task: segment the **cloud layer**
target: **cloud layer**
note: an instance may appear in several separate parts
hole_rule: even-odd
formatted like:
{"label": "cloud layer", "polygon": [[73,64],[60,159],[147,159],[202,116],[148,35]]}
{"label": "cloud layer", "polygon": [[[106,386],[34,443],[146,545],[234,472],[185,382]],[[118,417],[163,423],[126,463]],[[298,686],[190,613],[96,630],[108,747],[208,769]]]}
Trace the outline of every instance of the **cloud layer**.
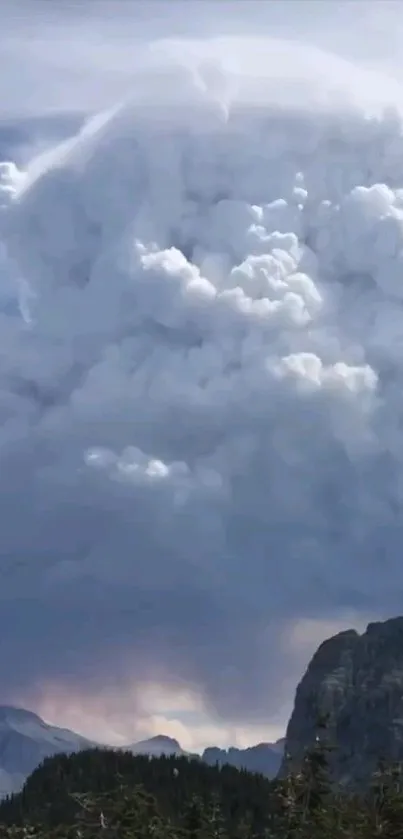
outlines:
{"label": "cloud layer", "polygon": [[6,164],[1,169],[2,228],[0,366],[1,673],[6,673],[3,698],[31,697],[53,688],[88,693],[150,682],[189,684],[215,713],[230,721],[271,721],[290,694],[300,663],[292,638],[296,625],[401,611],[402,452],[403,238],[403,133],[396,91],[346,63],[285,43],[242,42],[183,48],[183,67],[176,66],[167,47],[144,66],[130,101],[94,119],[79,136],[35,160],[25,174]]}

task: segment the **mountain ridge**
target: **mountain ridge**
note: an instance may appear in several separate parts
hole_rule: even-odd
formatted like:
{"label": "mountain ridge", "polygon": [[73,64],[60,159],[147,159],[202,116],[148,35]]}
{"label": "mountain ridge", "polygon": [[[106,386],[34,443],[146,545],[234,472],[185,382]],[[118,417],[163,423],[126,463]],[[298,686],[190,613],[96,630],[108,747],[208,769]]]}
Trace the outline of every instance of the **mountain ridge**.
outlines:
{"label": "mountain ridge", "polygon": [[43,720],[39,715],[32,711],[18,707],[3,704],[0,708],[0,798],[19,790],[22,786],[27,776],[46,758],[62,752],[71,753],[93,746],[93,742],[86,738],[67,729],[50,725]]}
{"label": "mountain ridge", "polygon": [[[30,774],[46,758],[61,753],[69,754],[91,748],[111,748],[108,744],[91,740],[68,729],[56,726],[46,722],[36,713],[27,709],[6,705],[0,705],[0,798],[19,791]],[[276,774],[280,766],[282,751],[279,740],[276,744],[263,743],[244,749],[233,747],[222,749],[214,746],[208,747],[199,755],[184,750],[176,739],[164,734],[159,734],[147,739],[113,748],[123,751],[130,751],[135,755],[147,754],[154,757],[162,755],[195,758],[211,766],[217,764],[221,766],[225,764],[260,772],[270,777]]]}

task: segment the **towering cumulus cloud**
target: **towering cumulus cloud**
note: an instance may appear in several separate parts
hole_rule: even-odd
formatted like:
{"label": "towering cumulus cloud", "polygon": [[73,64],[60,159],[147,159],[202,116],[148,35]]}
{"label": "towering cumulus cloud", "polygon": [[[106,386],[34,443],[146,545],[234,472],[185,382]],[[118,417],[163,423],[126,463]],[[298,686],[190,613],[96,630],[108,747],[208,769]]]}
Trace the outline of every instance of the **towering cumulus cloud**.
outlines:
{"label": "towering cumulus cloud", "polygon": [[[382,84],[333,59],[271,43],[182,47],[183,67],[157,52],[134,80],[132,98],[89,123],[75,139],[34,161],[25,174],[3,164],[2,176],[0,516],[1,525],[0,670],[8,697],[27,696],[49,684],[95,692],[102,685],[186,680],[221,714],[231,720],[269,719],[285,696],[284,679],[291,665],[288,643],[293,626],[304,620],[336,620],[346,611],[367,616],[401,611],[403,454],[403,132],[399,109],[389,89],[386,109]],[[252,67],[258,53],[260,76]]]}

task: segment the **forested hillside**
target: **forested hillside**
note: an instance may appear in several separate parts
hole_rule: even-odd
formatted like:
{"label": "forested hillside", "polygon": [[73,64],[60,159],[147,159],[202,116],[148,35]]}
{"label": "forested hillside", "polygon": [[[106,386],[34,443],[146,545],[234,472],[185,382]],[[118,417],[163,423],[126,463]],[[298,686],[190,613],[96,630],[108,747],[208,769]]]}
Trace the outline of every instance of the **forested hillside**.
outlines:
{"label": "forested hillside", "polygon": [[401,766],[379,767],[367,788],[359,793],[331,785],[327,768],[329,755],[335,746],[328,741],[326,725],[319,724],[316,744],[307,754],[299,773],[275,781],[228,766],[209,767],[200,761],[179,757],[150,758],[110,750],[92,749],[72,756],[59,755],[46,760],[29,778],[22,792],[0,804],[0,839],[36,837],[41,839],[89,839],[100,836],[104,839],[221,839],[357,839],[403,839],[403,779]]}

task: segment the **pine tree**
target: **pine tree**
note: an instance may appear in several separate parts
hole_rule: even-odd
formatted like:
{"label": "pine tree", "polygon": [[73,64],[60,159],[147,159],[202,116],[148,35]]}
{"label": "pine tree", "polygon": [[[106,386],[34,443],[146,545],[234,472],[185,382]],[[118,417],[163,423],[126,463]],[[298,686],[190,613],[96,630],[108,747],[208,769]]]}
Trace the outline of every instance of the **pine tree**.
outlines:
{"label": "pine tree", "polygon": [[328,837],[335,820],[332,808],[333,799],[329,768],[328,754],[334,747],[328,743],[328,720],[325,716],[318,719],[316,726],[316,735],[314,745],[306,751],[300,771],[296,774],[288,776],[283,783],[280,794],[282,815],[281,822],[281,829],[285,839],[301,839],[307,835],[311,839],[314,835],[326,832]]}
{"label": "pine tree", "polygon": [[388,767],[384,762],[380,762],[379,767],[372,780],[368,797],[366,829],[368,833],[372,831],[374,835],[380,835],[386,839],[402,839],[403,835],[403,783],[402,766],[398,763]]}
{"label": "pine tree", "polygon": [[184,812],[182,824],[187,839],[201,839],[206,836],[207,826],[207,818],[205,808],[202,800],[198,795],[193,795],[190,801],[187,805]]}
{"label": "pine tree", "polygon": [[246,813],[241,819],[236,826],[232,835],[232,839],[253,839],[252,817],[250,813]]}
{"label": "pine tree", "polygon": [[207,839],[226,839],[227,833],[225,822],[218,796],[214,795],[210,803],[205,812],[205,825],[204,834]]}

